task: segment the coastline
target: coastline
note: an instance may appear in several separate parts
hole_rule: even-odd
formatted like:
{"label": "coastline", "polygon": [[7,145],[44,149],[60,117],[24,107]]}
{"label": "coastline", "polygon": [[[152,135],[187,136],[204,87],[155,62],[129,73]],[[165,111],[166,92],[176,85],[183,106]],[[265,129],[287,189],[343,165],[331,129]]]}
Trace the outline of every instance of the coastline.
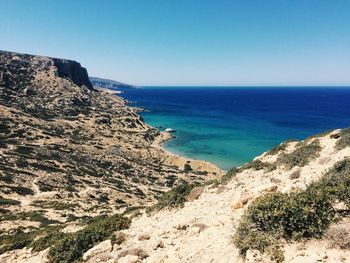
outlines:
{"label": "coastline", "polygon": [[[185,164],[189,164],[191,167],[194,173],[205,175],[206,179],[209,180],[216,179],[224,175],[227,172],[216,165],[208,161],[192,159],[172,152],[164,148],[163,145],[166,141],[173,139],[175,137],[169,132],[161,131],[157,128],[152,126],[144,121],[145,125],[151,129],[155,129],[160,132],[154,139],[150,146],[157,151],[161,151],[163,159],[163,164],[170,166],[176,166],[180,169],[184,168]],[[108,89],[99,87],[98,89],[103,92],[110,95],[120,98],[124,101],[125,105],[126,106],[134,110],[136,114],[140,115],[140,111],[146,110],[148,109],[143,109],[133,106],[129,106],[129,101],[126,99],[120,96],[120,94]],[[159,153],[154,153],[154,154],[159,156]],[[147,156],[147,153],[144,153],[144,156]]]}
{"label": "coastline", "polygon": [[164,148],[164,143],[174,138],[174,136],[169,132],[163,131],[156,137],[152,144],[153,147],[159,149],[168,156],[164,162],[166,165],[182,167],[186,164],[189,164],[194,171],[200,172],[209,171],[208,179],[214,179],[223,175],[227,172],[223,170],[216,165],[210,162],[202,160],[197,160],[185,157],[181,155],[176,154]]}

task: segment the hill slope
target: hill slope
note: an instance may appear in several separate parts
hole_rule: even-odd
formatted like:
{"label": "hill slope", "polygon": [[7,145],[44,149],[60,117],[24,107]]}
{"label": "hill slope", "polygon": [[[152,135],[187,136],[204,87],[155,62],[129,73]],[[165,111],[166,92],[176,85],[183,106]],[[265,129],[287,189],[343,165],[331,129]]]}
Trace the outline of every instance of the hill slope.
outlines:
{"label": "hill slope", "polygon": [[[63,224],[83,218],[123,211],[129,207],[151,204],[159,194],[184,181],[195,182],[222,174],[220,169],[206,162],[185,159],[163,151],[159,146],[163,139],[167,139],[171,136],[147,125],[138,114],[138,109],[127,106],[125,100],[116,96],[108,90],[96,89],[90,83],[86,69],[74,61],[0,51],[0,230],[3,235],[21,227],[25,232],[28,227],[38,228],[41,224],[48,225]],[[183,169],[187,162],[193,170]]]}
{"label": "hill slope", "polygon": [[[230,171],[221,178],[222,172],[216,167],[204,162],[189,160],[164,152],[159,146],[160,142],[169,138],[169,134],[161,133],[144,123],[136,109],[126,106],[124,100],[106,91],[95,89],[88,83],[86,70],[75,62],[6,52],[0,52],[0,119],[1,153],[0,170],[1,174],[0,203],[0,262],[71,262],[78,260],[95,262],[283,262],[350,262],[350,221],[348,217],[350,201],[350,129],[338,130],[314,136],[300,142],[294,141],[284,143],[243,166]],[[173,190],[160,194],[175,186]]]}

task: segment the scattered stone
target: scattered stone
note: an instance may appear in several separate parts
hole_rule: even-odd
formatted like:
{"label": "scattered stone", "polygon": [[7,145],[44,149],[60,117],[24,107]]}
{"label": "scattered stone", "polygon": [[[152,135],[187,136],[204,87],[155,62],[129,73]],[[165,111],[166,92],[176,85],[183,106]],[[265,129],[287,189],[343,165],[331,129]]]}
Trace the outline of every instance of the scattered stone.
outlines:
{"label": "scattered stone", "polygon": [[278,188],[278,186],[277,185],[273,185],[273,186],[267,188],[263,191],[270,192],[276,192]]}
{"label": "scattered stone", "polygon": [[[135,262],[139,259],[143,259],[149,256],[148,255],[144,250],[143,250],[139,248],[134,248],[132,249],[128,249],[123,251],[119,254],[117,258],[119,260],[116,262],[121,263],[126,263]],[[122,260],[132,260],[136,258],[136,261],[118,261],[122,259],[123,258],[127,258]],[[133,257],[126,257],[128,256],[135,256]]]}
{"label": "scattered stone", "polygon": [[150,235],[148,234],[142,234],[138,236],[138,240],[140,241],[149,240],[150,239]]}
{"label": "scattered stone", "polygon": [[102,253],[110,252],[112,249],[112,245],[110,240],[106,240],[93,247],[86,252],[85,252],[83,256],[83,260],[87,260],[90,258]]}
{"label": "scattered stone", "polygon": [[136,263],[138,261],[139,257],[135,255],[128,255],[119,259],[118,260],[117,262],[120,263]]}
{"label": "scattered stone", "polygon": [[193,201],[198,198],[199,198],[199,197],[203,192],[205,188],[203,187],[196,187],[193,189],[192,190],[187,197],[188,202],[189,201]]}
{"label": "scattered stone", "polygon": [[154,242],[154,244],[152,244],[152,248],[153,250],[157,250],[159,248],[163,248],[164,246],[164,242],[161,240]]}

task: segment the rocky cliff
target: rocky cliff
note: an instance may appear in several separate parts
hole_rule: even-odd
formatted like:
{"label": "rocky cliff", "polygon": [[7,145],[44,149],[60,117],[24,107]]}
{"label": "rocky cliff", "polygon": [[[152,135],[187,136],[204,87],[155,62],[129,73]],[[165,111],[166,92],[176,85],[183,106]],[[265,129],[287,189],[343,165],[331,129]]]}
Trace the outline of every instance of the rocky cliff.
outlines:
{"label": "rocky cliff", "polygon": [[[147,125],[138,114],[138,109],[127,106],[124,100],[107,90],[94,89],[89,81],[86,69],[77,62],[46,57],[0,51],[0,253],[24,246],[28,240],[27,232],[40,231],[44,228],[64,227],[70,225],[78,225],[85,220],[98,216],[133,211],[138,207],[152,204],[161,193],[182,182],[198,182],[221,174],[221,170],[211,164],[199,161],[189,160],[166,153],[158,146],[162,139],[168,136]],[[26,241],[9,241],[11,233],[23,234]],[[193,169],[189,172],[183,168],[187,162]]]}
{"label": "rocky cliff", "polygon": [[57,70],[57,75],[58,77],[62,77],[70,79],[72,82],[78,86],[85,86],[90,89],[94,88],[90,82],[86,68],[83,68],[78,62],[74,61],[61,59],[53,58],[52,60]]}

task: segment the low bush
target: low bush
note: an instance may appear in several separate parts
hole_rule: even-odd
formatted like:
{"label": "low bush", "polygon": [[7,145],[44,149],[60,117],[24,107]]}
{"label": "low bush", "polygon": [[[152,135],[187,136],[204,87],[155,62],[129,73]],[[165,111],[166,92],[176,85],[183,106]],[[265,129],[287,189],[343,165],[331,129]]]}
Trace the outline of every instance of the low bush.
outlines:
{"label": "low bush", "polygon": [[48,255],[51,262],[55,263],[58,262],[62,263],[69,262],[73,262],[81,258],[83,254],[97,243],[102,241],[108,238],[111,238],[113,233],[115,232],[129,227],[130,221],[128,218],[117,215],[107,217],[100,217],[96,219],[83,229],[74,233],[67,233],[64,237],[54,241],[54,244],[50,250]]}
{"label": "low bush", "polygon": [[9,188],[12,191],[18,194],[23,196],[28,195],[34,195],[34,193],[32,189],[26,187],[18,186],[12,186],[8,185],[5,187]]}
{"label": "low bush", "polygon": [[222,184],[226,184],[230,181],[231,181],[232,178],[236,176],[236,174],[240,172],[240,169],[238,168],[234,168],[230,169],[227,173],[226,171],[226,174],[221,177],[220,183]]}
{"label": "low bush", "polygon": [[279,262],[283,259],[281,256],[281,251],[278,247],[280,239],[293,240],[298,240],[302,238],[321,237],[333,221],[342,216],[341,211],[337,210],[335,205],[340,202],[345,202],[350,210],[350,160],[346,159],[337,163],[317,182],[313,183],[305,190],[289,193],[270,193],[260,197],[252,203],[243,216],[234,237],[234,242],[243,254],[250,249],[256,249],[262,252],[269,252],[274,260]]}
{"label": "low bush", "polygon": [[192,171],[193,170],[190,164],[186,163],[184,166],[184,172],[187,173]]}
{"label": "low bush", "polygon": [[266,155],[275,155],[279,153],[280,151],[284,151],[287,147],[290,142],[293,142],[297,140],[289,139],[291,140],[288,140],[272,148],[268,151],[267,150]]}
{"label": "low bush", "polygon": [[79,205],[75,203],[62,202],[54,201],[50,201],[38,200],[31,203],[32,206],[39,207],[45,209],[51,209],[49,208],[56,210],[71,210],[79,206]]}
{"label": "low bush", "polygon": [[312,160],[318,156],[320,151],[321,151],[321,147],[319,141],[320,140],[313,140],[313,141],[307,144],[305,143],[301,143],[299,147],[298,147],[292,152],[288,154],[283,154],[277,159],[277,163],[280,164],[284,165],[289,169],[290,169],[296,166],[302,167],[306,165]]}
{"label": "low bush", "polygon": [[[275,252],[272,254],[281,254],[278,248],[278,240],[282,238],[287,239],[299,239],[305,237],[319,237],[335,218],[335,213],[328,197],[324,195],[318,189],[314,188],[313,190],[298,192],[289,194],[277,193],[270,193],[258,199],[249,207],[238,228],[233,241],[243,254],[250,249],[256,249],[262,252]],[[275,261],[280,261],[280,257]]]}
{"label": "low bush", "polygon": [[28,232],[29,233],[24,232],[21,230],[16,230],[14,234],[8,235],[1,235],[0,238],[0,254],[2,254],[6,252],[7,251],[24,248],[25,247],[29,245],[35,237],[37,233],[36,231]]}
{"label": "low bush", "polygon": [[333,168],[328,171],[318,183],[321,187],[325,189],[332,197],[332,198],[340,201],[346,204],[348,209],[350,209],[350,159],[346,159],[339,162],[334,165]]}
{"label": "low bush", "polygon": [[19,205],[20,203],[19,201],[11,199],[4,198],[0,196],[0,206],[11,205]]}
{"label": "low bush", "polygon": [[162,194],[158,200],[158,201],[154,206],[147,208],[147,212],[149,212],[158,211],[167,207],[173,208],[176,207],[181,207],[186,202],[187,198],[187,196],[195,186],[194,184],[189,184],[186,182],[177,186],[171,190],[166,192]]}

